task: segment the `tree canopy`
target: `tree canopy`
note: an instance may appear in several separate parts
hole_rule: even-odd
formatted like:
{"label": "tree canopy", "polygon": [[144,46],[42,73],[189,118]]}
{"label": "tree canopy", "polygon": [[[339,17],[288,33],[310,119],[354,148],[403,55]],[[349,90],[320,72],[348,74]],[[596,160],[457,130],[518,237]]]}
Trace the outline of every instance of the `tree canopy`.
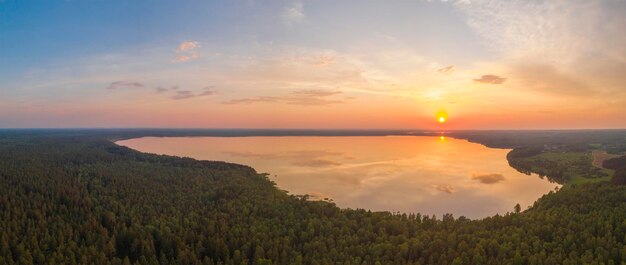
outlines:
{"label": "tree canopy", "polygon": [[142,153],[116,145],[103,135],[31,134],[9,134],[0,136],[0,264],[603,264],[622,264],[626,259],[626,187],[605,182],[567,187],[542,197],[527,211],[511,205],[511,213],[475,220],[449,215],[438,217],[418,214],[396,214],[355,209],[340,209],[331,202],[310,201],[303,197],[290,195],[276,188],[274,183],[250,167],[227,163]]}

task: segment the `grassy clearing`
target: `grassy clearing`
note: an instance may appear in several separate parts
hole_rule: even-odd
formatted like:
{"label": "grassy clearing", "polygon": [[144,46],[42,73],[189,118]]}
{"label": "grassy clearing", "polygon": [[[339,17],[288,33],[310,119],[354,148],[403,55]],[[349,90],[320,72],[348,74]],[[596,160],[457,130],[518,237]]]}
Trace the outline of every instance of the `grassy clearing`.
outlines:
{"label": "grassy clearing", "polygon": [[592,151],[593,161],[593,165],[600,168],[604,168],[603,166],[603,162],[608,159],[616,158],[622,156],[619,154],[610,154],[603,150],[594,150]]}
{"label": "grassy clearing", "polygon": [[567,185],[606,181],[610,180],[613,174],[613,170],[597,167],[593,165],[594,158],[591,153],[583,152],[544,152],[533,156],[521,158],[518,161],[530,167],[530,171],[543,175],[560,183]]}
{"label": "grassy clearing", "polygon": [[590,178],[579,176],[574,176],[570,178],[570,180],[564,185],[575,185],[589,183],[593,183],[606,181],[610,181],[613,173],[610,173],[612,174],[604,177],[594,178]]}

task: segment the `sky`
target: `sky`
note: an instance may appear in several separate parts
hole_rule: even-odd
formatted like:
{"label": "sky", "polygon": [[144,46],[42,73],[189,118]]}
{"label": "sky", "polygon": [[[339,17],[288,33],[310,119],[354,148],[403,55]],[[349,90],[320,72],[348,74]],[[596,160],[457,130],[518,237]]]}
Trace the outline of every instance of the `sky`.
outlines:
{"label": "sky", "polygon": [[[295,128],[349,129],[549,129],[626,128],[626,0],[482,1],[478,0],[344,1],[36,1],[0,0],[0,128],[49,127]],[[449,118],[442,124],[436,120],[443,112]]]}

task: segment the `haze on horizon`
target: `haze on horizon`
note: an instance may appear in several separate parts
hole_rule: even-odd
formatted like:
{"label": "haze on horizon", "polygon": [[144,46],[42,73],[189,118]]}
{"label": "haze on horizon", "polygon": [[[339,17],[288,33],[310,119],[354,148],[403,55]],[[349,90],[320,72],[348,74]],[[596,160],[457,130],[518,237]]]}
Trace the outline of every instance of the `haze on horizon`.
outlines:
{"label": "haze on horizon", "polygon": [[[626,128],[626,15],[626,0],[589,1],[482,1],[478,0],[438,1],[267,1],[47,1],[28,4],[24,1],[0,0],[0,127],[140,127],[249,128],[351,128],[520,129]],[[446,123],[439,124],[437,114],[446,113]]]}

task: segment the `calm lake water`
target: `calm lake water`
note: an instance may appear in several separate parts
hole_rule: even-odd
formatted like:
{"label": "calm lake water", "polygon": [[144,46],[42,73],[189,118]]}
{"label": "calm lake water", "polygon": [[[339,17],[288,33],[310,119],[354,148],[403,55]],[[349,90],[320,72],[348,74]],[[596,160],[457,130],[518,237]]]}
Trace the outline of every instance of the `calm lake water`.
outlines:
{"label": "calm lake water", "polygon": [[330,198],[340,207],[359,208],[397,212],[419,212],[423,214],[435,214],[440,217],[445,213],[472,218],[479,218],[511,211],[517,202],[524,209],[544,194],[558,186],[534,175],[521,174],[509,166],[506,159],[507,149],[493,149],[463,140],[444,137],[405,136],[299,137],[149,137],[118,141],[118,144],[144,152],[190,157],[203,160],[218,160],[250,165],[260,172],[267,172],[280,188],[294,194],[308,194],[318,199]]}

